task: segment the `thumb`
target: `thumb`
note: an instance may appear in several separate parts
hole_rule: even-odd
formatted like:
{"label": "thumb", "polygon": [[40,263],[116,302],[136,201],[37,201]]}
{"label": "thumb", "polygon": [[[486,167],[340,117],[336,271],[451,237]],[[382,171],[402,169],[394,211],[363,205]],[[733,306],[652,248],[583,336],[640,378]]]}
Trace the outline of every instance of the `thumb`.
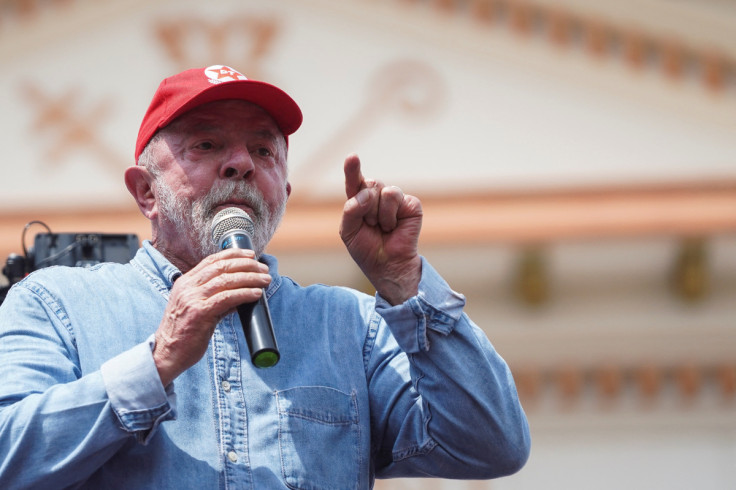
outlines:
{"label": "thumb", "polygon": [[359,232],[364,223],[365,217],[370,210],[370,193],[370,189],[364,188],[359,191],[345,202],[340,229],[340,236],[346,244]]}

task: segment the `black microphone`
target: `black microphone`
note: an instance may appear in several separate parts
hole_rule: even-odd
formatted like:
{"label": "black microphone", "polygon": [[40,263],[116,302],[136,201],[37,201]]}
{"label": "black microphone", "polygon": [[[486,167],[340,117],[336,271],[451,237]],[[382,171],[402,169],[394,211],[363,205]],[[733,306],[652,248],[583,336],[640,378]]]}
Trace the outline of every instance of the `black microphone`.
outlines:
{"label": "black microphone", "polygon": [[[271,367],[278,363],[280,356],[276,342],[269,309],[264,289],[263,295],[256,302],[240,305],[237,309],[245,336],[250,352],[253,365],[260,368]],[[254,230],[253,222],[247,213],[239,208],[231,207],[218,212],[212,221],[212,239],[220,250],[235,248],[253,250],[252,240],[251,236]]]}

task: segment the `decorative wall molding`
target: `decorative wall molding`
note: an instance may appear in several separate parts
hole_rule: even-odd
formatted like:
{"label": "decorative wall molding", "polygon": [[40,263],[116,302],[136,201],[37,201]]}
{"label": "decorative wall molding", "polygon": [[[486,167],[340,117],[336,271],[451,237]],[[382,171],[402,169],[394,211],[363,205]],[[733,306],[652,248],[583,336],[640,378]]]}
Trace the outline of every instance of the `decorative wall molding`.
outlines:
{"label": "decorative wall molding", "polygon": [[320,146],[318,150],[303,161],[289,175],[303,190],[303,199],[308,200],[317,197],[309,192],[320,191],[320,183],[328,166],[340,161],[349,153],[374,129],[390,118],[398,116],[413,121],[426,121],[439,117],[448,96],[445,81],[435,68],[426,63],[410,59],[397,59],[378,68],[367,83],[372,89],[363,100],[357,104],[356,110],[346,122]]}
{"label": "decorative wall molding", "polygon": [[[451,15],[466,18],[489,29],[497,28],[506,30],[516,36],[526,39],[532,38],[546,42],[558,49],[588,52],[592,61],[597,63],[603,60],[623,63],[637,72],[652,71],[659,73],[667,81],[694,80],[711,93],[736,97],[736,53],[729,52],[726,48],[711,44],[698,45],[681,35],[660,33],[641,24],[624,23],[621,19],[601,13],[595,14],[593,7],[586,10],[569,5],[557,3],[526,0],[390,0],[397,4],[436,12],[440,15]],[[593,6],[601,2],[590,2]]]}
{"label": "decorative wall molding", "polygon": [[68,9],[73,3],[80,3],[76,0],[0,0],[0,11],[4,14],[1,16],[15,21],[22,20],[33,20],[33,18],[39,16],[42,12],[50,9],[59,10]]}
{"label": "decorative wall molding", "polygon": [[[659,73],[663,80],[681,82],[693,80],[712,94],[736,97],[736,45],[719,44],[712,41],[694,42],[704,36],[695,29],[689,37],[665,28],[660,31],[652,27],[653,21],[630,23],[602,8],[596,9],[603,2],[591,2],[584,8],[572,2],[553,2],[526,0],[383,0],[383,3],[395,4],[397,9],[408,7],[447,16],[459,17],[487,29],[496,29],[524,39],[532,38],[546,42],[559,50],[581,51],[590,55],[591,62],[598,63],[602,60],[626,64],[635,72],[649,71]],[[185,22],[175,21],[160,24],[157,33],[166,46],[170,56],[183,67],[202,62],[190,59],[191,53],[184,53],[178,45],[181,29],[185,27],[190,33],[198,31],[217,54],[227,54],[225,35],[235,29],[249,38],[256,38],[256,43],[243,43],[250,52],[244,56],[258,58],[267,50],[269,41],[278,28],[273,19],[261,20],[239,17],[228,20],[216,30],[206,22],[190,19]],[[0,0],[0,16],[7,25],[18,22],[31,23],[50,12],[67,12],[91,3],[84,0]],[[661,16],[666,18],[667,10],[659,6]],[[657,6],[650,5],[650,11],[656,11]],[[0,21],[0,34],[5,26]]]}
{"label": "decorative wall molding", "polygon": [[650,409],[670,403],[673,397],[680,409],[688,410],[696,408],[696,400],[708,391],[725,407],[736,408],[736,364],[727,362],[717,363],[692,363],[684,361],[676,364],[643,363],[631,366],[613,363],[585,366],[566,364],[545,368],[536,368],[532,366],[511,366],[522,403],[527,410],[533,411],[539,408],[546,400],[553,399],[555,409],[566,410],[573,409],[587,398],[596,399],[595,407],[602,410],[609,410],[623,403],[630,403],[632,399],[639,409]]}
{"label": "decorative wall molding", "polygon": [[20,89],[21,94],[30,104],[30,110],[35,113],[34,123],[31,129],[34,133],[43,136],[37,144],[49,146],[45,153],[44,163],[50,166],[63,164],[67,156],[77,150],[86,151],[95,156],[95,159],[116,175],[127,166],[126,160],[112,150],[100,133],[101,126],[110,119],[114,104],[112,96],[96,101],[90,110],[83,107],[87,101],[82,100],[86,94],[78,87],[67,88],[63,93],[55,95],[47,92],[45,87],[41,87],[31,80],[23,83]]}
{"label": "decorative wall molding", "polygon": [[170,59],[182,70],[197,66],[208,66],[215,60],[225,60],[233,66],[243,67],[248,77],[260,80],[268,80],[272,78],[263,70],[263,62],[279,33],[280,27],[278,19],[274,17],[242,14],[232,16],[219,22],[209,21],[194,15],[185,14],[178,18],[157,19],[154,28],[157,38],[161,43]]}

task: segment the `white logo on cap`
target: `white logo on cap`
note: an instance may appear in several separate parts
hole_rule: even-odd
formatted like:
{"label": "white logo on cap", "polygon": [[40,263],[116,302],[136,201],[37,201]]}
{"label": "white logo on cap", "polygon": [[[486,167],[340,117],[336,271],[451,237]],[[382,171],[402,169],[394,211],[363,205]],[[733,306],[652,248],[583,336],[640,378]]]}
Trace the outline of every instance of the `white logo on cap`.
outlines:
{"label": "white logo on cap", "polygon": [[227,66],[221,65],[212,65],[214,66],[207,67],[204,72],[211,83],[219,83],[238,80],[247,80],[247,78],[239,72]]}

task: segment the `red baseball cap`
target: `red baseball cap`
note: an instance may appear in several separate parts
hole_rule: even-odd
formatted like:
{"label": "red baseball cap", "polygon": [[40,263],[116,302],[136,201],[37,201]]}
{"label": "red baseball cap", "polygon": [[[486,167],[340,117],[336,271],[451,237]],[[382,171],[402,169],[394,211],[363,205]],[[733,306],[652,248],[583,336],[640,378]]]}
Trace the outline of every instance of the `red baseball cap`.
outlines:
{"label": "red baseball cap", "polygon": [[238,71],[224,65],[216,65],[205,68],[198,68],[187,70],[163,80],[159,86],[144,117],[138,133],[135,152],[136,164],[142,151],[156,132],[170,123],[176,118],[189,110],[206,103],[229,99],[239,99],[251,102],[263,108],[274,120],[285,137],[295,132],[302,123],[302,112],[294,100],[282,90],[268,83],[248,79]]}

